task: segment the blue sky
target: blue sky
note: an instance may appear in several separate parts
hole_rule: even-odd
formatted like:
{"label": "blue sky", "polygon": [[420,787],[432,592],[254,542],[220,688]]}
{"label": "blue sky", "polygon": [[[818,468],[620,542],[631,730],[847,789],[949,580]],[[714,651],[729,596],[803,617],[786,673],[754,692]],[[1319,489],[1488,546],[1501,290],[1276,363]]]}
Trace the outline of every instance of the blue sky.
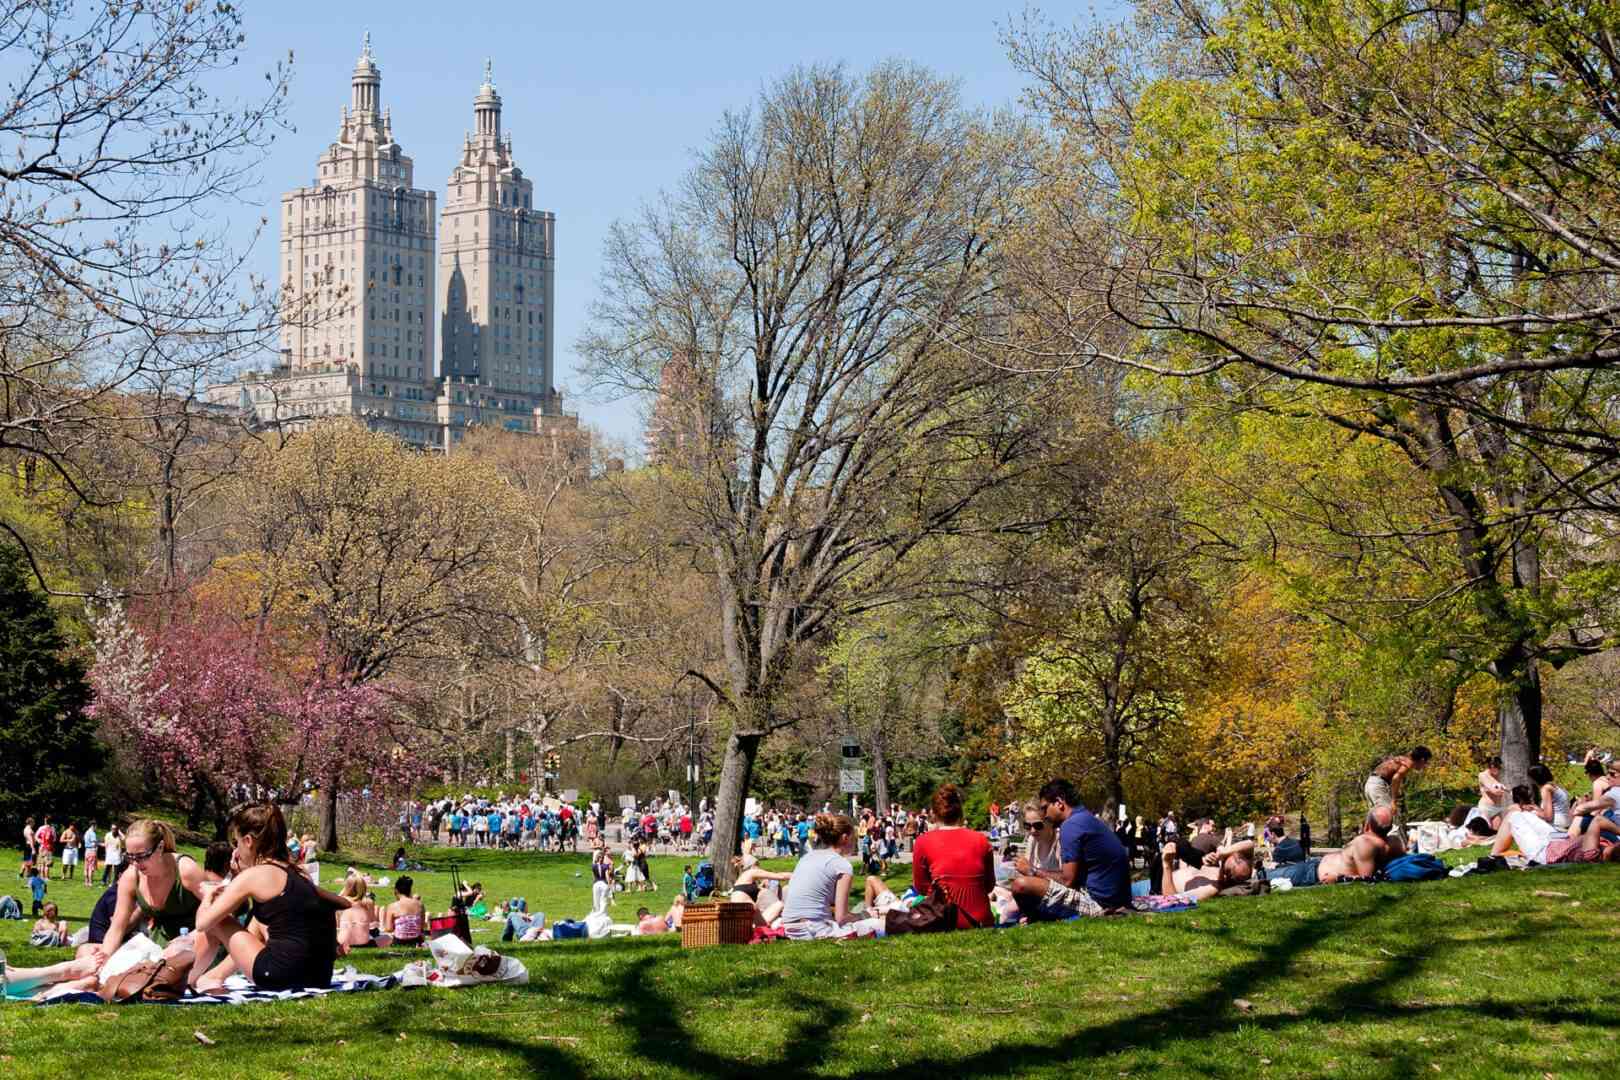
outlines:
{"label": "blue sky", "polygon": [[[535,182],[536,205],[556,212],[558,259],[556,305],[558,384],[569,394],[568,407],[611,437],[634,441],[640,424],[638,403],[588,400],[572,351],[595,293],[600,252],[607,227],[677,180],[727,109],[748,104],[769,81],[797,64],[841,60],[857,70],[888,57],[902,57],[959,80],[966,104],[991,107],[1013,104],[1023,86],[1000,41],[1000,29],[1024,9],[984,3],[832,0],[814,5],[718,3],[520,4],[398,1],[390,4],[252,0],[244,4],[246,41],[240,71],[219,86],[245,94],[264,85],[262,73],[291,50],[295,60],[290,115],[297,130],[279,138],[264,166],[255,208],[240,208],[243,242],[261,210],[269,212],[283,190],[309,183],[315,160],[336,134],[340,110],[349,100],[349,76],[367,29],[383,75],[382,100],[392,110],[394,134],[415,162],[417,186],[441,191],[468,127],[486,56],[503,99],[503,129],[513,137],[516,160]],[[274,281],[274,236],[257,247],[251,265]],[[1074,11],[1053,11],[1052,18],[1071,19]]]}

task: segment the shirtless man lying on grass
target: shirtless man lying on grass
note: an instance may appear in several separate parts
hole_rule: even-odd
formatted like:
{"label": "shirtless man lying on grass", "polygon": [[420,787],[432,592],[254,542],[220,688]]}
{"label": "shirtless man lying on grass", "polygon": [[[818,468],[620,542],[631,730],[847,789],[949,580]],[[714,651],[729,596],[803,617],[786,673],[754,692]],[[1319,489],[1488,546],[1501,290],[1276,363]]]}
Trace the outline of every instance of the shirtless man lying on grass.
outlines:
{"label": "shirtless man lying on grass", "polygon": [[[1161,891],[1166,894],[1181,894],[1199,901],[1211,899],[1224,889],[1249,882],[1254,874],[1253,856],[1254,840],[1242,840],[1218,848],[1206,854],[1195,848],[1188,859],[1179,858],[1181,840],[1172,840],[1165,845],[1162,853],[1163,867]],[[1148,882],[1140,882],[1138,886],[1146,886]]]}
{"label": "shirtless man lying on grass", "polygon": [[1392,806],[1378,806],[1368,813],[1360,834],[1341,850],[1299,862],[1280,866],[1265,872],[1265,878],[1274,883],[1286,881],[1289,887],[1301,887],[1372,876],[1392,858],[1405,854],[1405,846],[1399,835],[1392,833],[1394,814]]}

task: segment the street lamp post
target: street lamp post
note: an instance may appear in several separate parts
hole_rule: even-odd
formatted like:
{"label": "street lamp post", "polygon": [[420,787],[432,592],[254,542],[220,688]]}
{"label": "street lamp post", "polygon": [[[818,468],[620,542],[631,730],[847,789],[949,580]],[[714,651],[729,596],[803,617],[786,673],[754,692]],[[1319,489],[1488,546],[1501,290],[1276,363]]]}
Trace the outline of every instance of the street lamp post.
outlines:
{"label": "street lamp post", "polygon": [[697,803],[695,792],[698,771],[695,735],[695,706],[694,693],[689,691],[688,699],[689,731],[688,780],[689,794],[688,813],[693,819],[694,826],[696,825],[697,811]]}
{"label": "street lamp post", "polygon": [[[844,726],[847,734],[853,737],[854,733],[851,721],[850,702],[850,674],[853,656],[857,647],[863,642],[870,639],[886,642],[887,634],[881,630],[862,634],[852,641],[846,653],[843,711]],[[851,817],[854,818],[857,812],[857,796],[853,791],[850,795],[851,805]]]}

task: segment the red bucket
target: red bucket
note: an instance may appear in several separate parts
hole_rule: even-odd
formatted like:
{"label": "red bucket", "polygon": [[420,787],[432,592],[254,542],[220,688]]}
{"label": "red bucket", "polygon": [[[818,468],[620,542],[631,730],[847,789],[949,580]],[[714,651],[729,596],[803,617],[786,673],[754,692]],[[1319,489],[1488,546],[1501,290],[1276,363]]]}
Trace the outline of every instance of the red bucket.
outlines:
{"label": "red bucket", "polygon": [[436,938],[445,934],[452,934],[468,945],[472,946],[469,919],[465,911],[459,911],[444,915],[429,917],[429,938]]}

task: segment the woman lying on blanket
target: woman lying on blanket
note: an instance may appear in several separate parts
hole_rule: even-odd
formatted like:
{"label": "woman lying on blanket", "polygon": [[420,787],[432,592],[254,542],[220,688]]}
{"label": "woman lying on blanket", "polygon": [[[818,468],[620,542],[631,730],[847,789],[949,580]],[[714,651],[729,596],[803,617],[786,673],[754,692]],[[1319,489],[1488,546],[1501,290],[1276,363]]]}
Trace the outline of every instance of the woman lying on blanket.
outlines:
{"label": "woman lying on blanket", "polygon": [[[248,976],[256,988],[270,991],[330,986],[337,948],[335,911],[350,908],[350,900],[318,888],[291,864],[287,843],[287,827],[279,809],[270,803],[241,807],[232,814],[228,830],[236,845],[235,859],[239,872],[228,884],[210,883],[195,922],[198,933],[227,950],[228,957],[202,975],[196,982],[197,990],[220,990],[227,976],[237,970]],[[252,901],[255,929],[244,928],[233,915],[245,901]]]}
{"label": "woman lying on blanket", "polygon": [[69,984],[66,988],[73,990],[94,990],[97,986],[97,971],[102,963],[96,956],[81,956],[74,959],[47,966],[33,967],[5,967],[5,972],[8,997],[17,998],[37,994],[41,991]]}

